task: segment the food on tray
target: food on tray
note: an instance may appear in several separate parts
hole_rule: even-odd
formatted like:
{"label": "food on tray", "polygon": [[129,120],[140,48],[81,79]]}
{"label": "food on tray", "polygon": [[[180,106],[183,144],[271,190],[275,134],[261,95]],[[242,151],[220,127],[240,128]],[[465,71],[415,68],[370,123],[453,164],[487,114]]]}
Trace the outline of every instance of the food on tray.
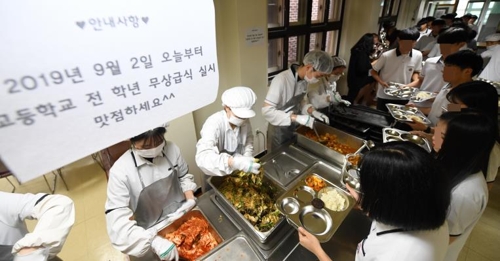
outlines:
{"label": "food on tray", "polygon": [[361,157],[360,153],[355,155],[349,156],[347,160],[348,160],[348,162],[352,165],[357,166]]}
{"label": "food on tray", "polygon": [[328,188],[323,190],[323,191],[320,195],[320,199],[325,203],[325,207],[333,211],[340,211],[344,210],[347,206],[347,202],[345,198],[335,189],[331,188]]}
{"label": "food on tray", "polygon": [[217,246],[218,244],[214,236],[209,232],[209,225],[207,221],[198,217],[191,217],[176,230],[173,232],[163,235],[167,239],[175,244],[179,253],[180,258],[187,260],[194,260],[208,252]]}
{"label": "food on tray", "polygon": [[279,213],[274,203],[276,195],[277,189],[270,184],[262,181],[262,170],[261,173],[257,175],[240,172],[224,177],[223,183],[218,189],[230,203],[253,225],[255,229],[261,232],[265,232],[273,228],[280,218]]}
{"label": "food on tray", "polygon": [[420,100],[424,100],[432,98],[432,94],[431,94],[427,92],[419,92],[418,94],[417,92],[416,98],[418,98]]}
{"label": "food on tray", "polygon": [[[326,142],[320,142],[322,143],[329,148],[338,152],[345,155],[346,154],[353,153],[357,150],[346,144],[339,142],[336,135],[328,133],[325,134],[323,134],[319,135],[321,140],[326,140]],[[317,142],[319,142],[317,137],[313,130],[308,130],[304,133],[306,137]]]}
{"label": "food on tray", "polygon": [[409,116],[410,119],[417,122],[424,123],[425,123],[423,119],[419,116],[415,115],[411,116]]}
{"label": "food on tray", "polygon": [[326,187],[326,184],[323,179],[313,175],[311,175],[305,179],[305,181],[306,185],[312,188],[317,192],[323,188]]}

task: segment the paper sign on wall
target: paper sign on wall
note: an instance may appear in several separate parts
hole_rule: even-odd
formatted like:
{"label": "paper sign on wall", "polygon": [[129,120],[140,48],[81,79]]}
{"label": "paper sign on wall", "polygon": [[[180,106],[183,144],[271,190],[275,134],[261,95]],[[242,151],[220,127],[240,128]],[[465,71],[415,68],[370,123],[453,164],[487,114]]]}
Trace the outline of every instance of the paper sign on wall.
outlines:
{"label": "paper sign on wall", "polygon": [[245,36],[245,40],[248,46],[261,44],[264,42],[265,36],[264,31],[261,29],[263,28],[255,27],[257,28],[252,28],[247,30]]}
{"label": "paper sign on wall", "polygon": [[148,0],[135,1],[113,0],[109,1],[89,0],[68,1],[64,0],[18,0],[0,2],[0,16],[2,41],[0,48],[0,157],[22,182],[29,180],[140,133],[213,102],[216,98],[219,78],[216,51],[215,14],[212,0],[185,1],[171,0],[158,1]]}

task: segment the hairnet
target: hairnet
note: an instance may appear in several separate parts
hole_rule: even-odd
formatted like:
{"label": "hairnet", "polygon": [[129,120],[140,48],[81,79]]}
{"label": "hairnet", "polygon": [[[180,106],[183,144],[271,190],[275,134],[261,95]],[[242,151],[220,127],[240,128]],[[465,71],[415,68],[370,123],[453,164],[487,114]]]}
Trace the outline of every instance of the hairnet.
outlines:
{"label": "hairnet", "polygon": [[331,57],[327,52],[319,50],[314,50],[309,52],[304,56],[303,63],[305,65],[307,65],[311,64],[315,70],[326,74],[330,74],[333,69],[333,61]]}
{"label": "hairnet", "polygon": [[338,67],[346,67],[346,61],[343,59],[337,56],[333,56],[332,58],[333,62],[333,68],[332,70]]}
{"label": "hairnet", "polygon": [[494,34],[488,35],[485,39],[485,41],[492,41],[492,42],[496,41],[500,41],[500,33],[496,33]]}

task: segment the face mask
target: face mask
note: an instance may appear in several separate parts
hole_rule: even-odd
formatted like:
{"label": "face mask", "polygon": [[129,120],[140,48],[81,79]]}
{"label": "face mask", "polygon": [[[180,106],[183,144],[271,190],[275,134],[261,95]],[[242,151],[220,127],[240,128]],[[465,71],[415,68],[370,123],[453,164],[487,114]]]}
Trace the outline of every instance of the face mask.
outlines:
{"label": "face mask", "polygon": [[[318,82],[319,80],[317,78],[313,77],[309,78],[307,75],[307,72],[304,78],[307,83],[313,84]],[[312,73],[312,70],[311,71]]]}
{"label": "face mask", "polygon": [[230,123],[236,126],[240,126],[244,124],[243,123],[247,120],[244,119],[241,119],[236,117],[232,115],[231,115],[228,120]]}
{"label": "face mask", "polygon": [[492,45],[485,47],[488,49],[486,50],[491,50],[499,46],[500,46],[500,45],[496,44],[498,45]]}
{"label": "face mask", "polygon": [[140,150],[136,149],[136,153],[140,156],[144,158],[154,158],[160,155],[165,145],[165,141],[163,141],[160,145],[154,148],[148,149],[144,149]]}
{"label": "face mask", "polygon": [[331,75],[329,78],[330,82],[335,82],[339,80],[341,76],[342,75]]}

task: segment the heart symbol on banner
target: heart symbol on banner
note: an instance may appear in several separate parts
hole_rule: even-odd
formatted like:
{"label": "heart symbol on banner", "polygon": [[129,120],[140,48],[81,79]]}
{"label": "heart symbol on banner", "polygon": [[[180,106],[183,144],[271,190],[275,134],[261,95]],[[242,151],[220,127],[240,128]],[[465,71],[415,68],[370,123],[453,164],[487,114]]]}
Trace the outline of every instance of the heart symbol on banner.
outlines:
{"label": "heart symbol on banner", "polygon": [[85,22],[83,21],[79,22],[76,22],[77,26],[79,26],[82,30],[84,28],[85,24]]}
{"label": "heart symbol on banner", "polygon": [[142,17],[142,21],[146,24],[148,23],[149,19],[148,17]]}

